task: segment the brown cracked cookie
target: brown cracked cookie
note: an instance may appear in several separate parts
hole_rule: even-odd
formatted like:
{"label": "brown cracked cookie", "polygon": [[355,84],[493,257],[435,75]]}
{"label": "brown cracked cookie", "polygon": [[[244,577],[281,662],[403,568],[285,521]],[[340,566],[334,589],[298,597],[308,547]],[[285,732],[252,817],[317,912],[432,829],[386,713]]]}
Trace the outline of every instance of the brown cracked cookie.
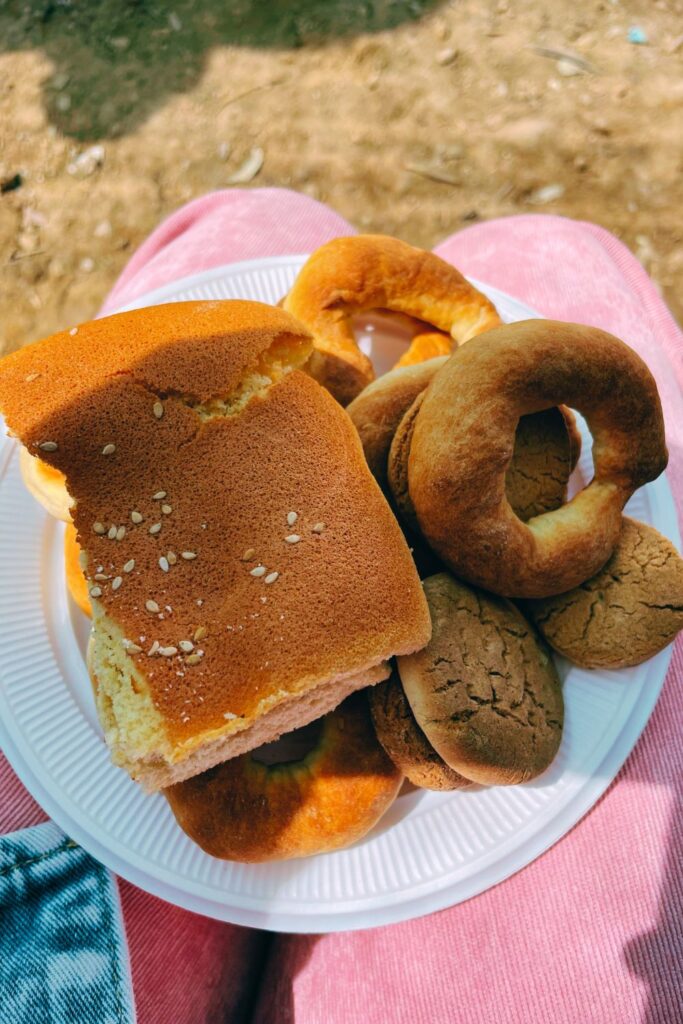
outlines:
{"label": "brown cracked cookie", "polygon": [[434,749],[453,770],[475,782],[487,785],[513,784],[526,781],[540,774],[550,765],[560,745],[563,723],[563,701],[561,685],[547,647],[511,601],[468,587],[444,572],[423,582],[432,620],[432,639],[422,651],[396,659],[402,684],[417,723]]}
{"label": "brown cracked cookie", "polygon": [[617,669],[637,665],[653,656],[673,641],[683,626],[683,560],[671,542],[651,526],[624,517],[619,541],[610,559],[599,573],[575,589],[553,597],[525,602],[525,607],[550,646],[581,667]]}
{"label": "brown cracked cookie", "polygon": [[369,688],[369,703],[377,737],[389,758],[415,786],[432,790],[445,791],[466,788],[472,784],[448,766],[431,746],[416,721],[395,670],[388,681]]}

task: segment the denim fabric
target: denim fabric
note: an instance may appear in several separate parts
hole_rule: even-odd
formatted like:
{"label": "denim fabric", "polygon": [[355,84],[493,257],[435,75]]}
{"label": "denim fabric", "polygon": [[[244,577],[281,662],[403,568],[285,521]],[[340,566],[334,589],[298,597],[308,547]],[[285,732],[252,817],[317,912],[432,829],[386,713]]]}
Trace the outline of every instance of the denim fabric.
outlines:
{"label": "denim fabric", "polygon": [[0,1019],[3,1024],[133,1024],[134,1018],[126,942],[123,932],[116,885],[113,876],[52,824],[48,823],[0,837]]}

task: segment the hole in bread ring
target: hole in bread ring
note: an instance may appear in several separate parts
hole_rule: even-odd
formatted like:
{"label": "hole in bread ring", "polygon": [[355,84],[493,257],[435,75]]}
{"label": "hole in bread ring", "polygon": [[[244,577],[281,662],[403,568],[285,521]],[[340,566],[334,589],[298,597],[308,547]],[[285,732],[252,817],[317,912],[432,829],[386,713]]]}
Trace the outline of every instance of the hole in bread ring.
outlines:
{"label": "hole in bread ring", "polygon": [[[594,575],[609,558],[620,534],[622,508],[635,489],[662,473],[667,461],[662,412],[655,381],[640,357],[622,341],[596,328],[558,322],[534,320],[502,326],[456,351],[431,382],[416,418],[408,461],[408,488],[420,529],[430,545],[459,577],[504,596],[541,597],[566,591]],[[515,433],[520,417],[564,403],[585,415],[593,436],[594,479],[566,505],[522,523],[505,497],[505,476],[512,457]]]}
{"label": "hole in bread ring", "polygon": [[404,778],[390,760],[375,736],[365,693],[359,691],[321,721],[320,734],[315,746],[303,759],[287,763],[281,761],[269,766],[260,762],[256,751],[233,759],[188,780],[163,790],[180,827],[209,854],[223,859],[253,862],[308,856],[344,847],[362,838],[392,804]]}
{"label": "hole in bread ring", "polygon": [[493,304],[453,267],[432,253],[418,249],[400,240],[380,235],[362,235],[336,239],[317,249],[303,266],[283,304],[284,308],[304,324],[314,336],[314,350],[308,369],[344,406],[375,378],[370,361],[357,347],[350,320],[353,315],[375,309],[404,313],[444,331],[459,344],[501,323]]}

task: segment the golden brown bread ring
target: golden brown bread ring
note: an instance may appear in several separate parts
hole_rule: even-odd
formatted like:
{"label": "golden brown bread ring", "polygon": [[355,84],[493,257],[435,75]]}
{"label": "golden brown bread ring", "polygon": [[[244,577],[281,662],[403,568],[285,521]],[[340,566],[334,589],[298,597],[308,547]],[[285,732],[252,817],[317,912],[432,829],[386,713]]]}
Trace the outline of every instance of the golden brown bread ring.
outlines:
{"label": "golden brown bread ring", "polygon": [[[622,341],[597,328],[553,321],[531,320],[499,327],[455,351],[430,384],[418,414],[410,446],[408,473],[410,496],[424,537],[458,576],[501,595],[523,597],[543,597],[568,590],[594,575],[610,557],[620,533],[623,505],[638,487],[660,475],[667,463],[662,411],[655,381],[640,357]],[[564,403],[584,413],[593,435],[594,480],[568,503],[525,524],[513,512],[505,493],[505,475],[514,450],[514,434],[519,417]]]}
{"label": "golden brown bread ring", "polygon": [[524,603],[524,610],[530,614],[538,629],[553,648],[577,665],[588,668],[618,669],[641,664],[667,646],[683,628],[683,560],[669,540],[649,525],[624,517],[619,540],[609,560],[600,572],[577,588],[556,596]]}
{"label": "golden brown bread ring", "polygon": [[181,828],[206,852],[221,859],[255,862],[303,857],[338,849],[361,839],[376,823],[397,797],[403,778],[375,737],[365,692],[355,694],[320,721],[321,732],[313,750],[300,761],[268,766],[257,761],[257,751],[234,758],[192,779],[171,786],[163,791]]}
{"label": "golden brown bread ring", "polygon": [[283,306],[312,332],[314,339],[314,352],[308,370],[345,406],[375,377],[370,361],[357,346],[350,321],[354,314],[374,309],[391,310],[422,320],[449,334],[455,342],[463,342],[501,322],[492,303],[449,264],[435,255],[388,236],[361,235],[331,240],[314,252],[301,269]]}
{"label": "golden brown bread ring", "polygon": [[392,369],[415,365],[436,358],[450,355],[454,347],[453,340],[450,336],[442,332],[426,331],[416,334],[413,338],[408,348],[401,356]]}
{"label": "golden brown bread ring", "polygon": [[469,787],[472,783],[448,766],[430,744],[416,721],[402,687],[398,674],[395,670],[389,679],[370,688],[369,693],[370,708],[377,737],[391,759],[412,784],[420,788],[439,791],[450,791]]}

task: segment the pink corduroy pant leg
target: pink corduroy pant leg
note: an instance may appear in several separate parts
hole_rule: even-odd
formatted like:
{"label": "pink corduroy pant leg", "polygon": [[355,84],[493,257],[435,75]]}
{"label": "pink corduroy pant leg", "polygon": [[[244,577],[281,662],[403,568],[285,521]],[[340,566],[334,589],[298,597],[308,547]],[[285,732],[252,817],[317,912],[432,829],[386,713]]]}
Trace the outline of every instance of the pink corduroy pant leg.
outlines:
{"label": "pink corduroy pant leg", "polygon": [[[241,1019],[263,970],[254,1018],[260,1024],[334,1024],[423,1022],[456,1024],[672,1024],[683,1019],[683,813],[683,756],[680,735],[683,646],[679,640],[663,694],[640,743],[603,799],[567,837],[518,875],[472,901],[420,920],[361,933],[276,937],[264,965],[264,939],[257,933],[202,919],[170,907],[122,882],[121,889],[140,1024],[188,1024]],[[596,324],[619,335],[642,354],[656,375],[665,406],[671,457],[669,476],[680,512],[683,505],[683,338],[641,266],[618,241],[602,229],[556,217],[524,216],[473,226],[442,243],[436,251],[465,272],[500,287],[552,317]],[[233,190],[212,194],[187,205],[161,225],[135,254],[104,305],[108,313],[146,292],[190,273],[239,260],[311,250],[330,238],[355,231],[332,210],[306,197],[279,189]],[[0,758],[0,832],[25,827],[45,817]]]}

